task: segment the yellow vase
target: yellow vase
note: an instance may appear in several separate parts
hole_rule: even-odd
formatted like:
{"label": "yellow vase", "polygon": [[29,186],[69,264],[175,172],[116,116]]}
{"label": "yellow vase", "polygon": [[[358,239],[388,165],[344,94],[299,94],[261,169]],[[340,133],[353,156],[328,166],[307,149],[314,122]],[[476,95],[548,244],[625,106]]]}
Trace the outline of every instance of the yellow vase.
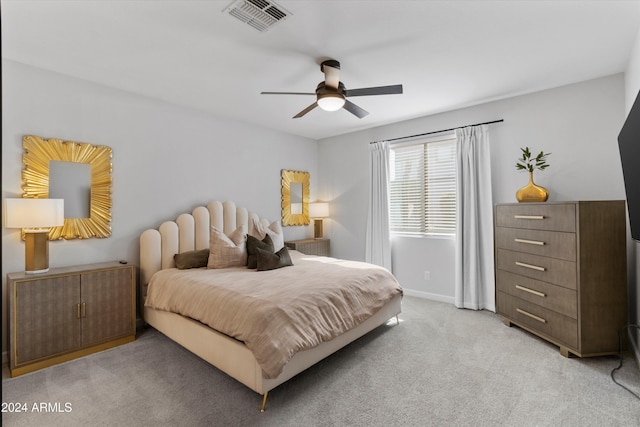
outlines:
{"label": "yellow vase", "polygon": [[533,172],[529,172],[529,184],[523,187],[516,192],[516,198],[518,202],[544,202],[548,200],[549,194],[546,188],[536,185],[533,181]]}

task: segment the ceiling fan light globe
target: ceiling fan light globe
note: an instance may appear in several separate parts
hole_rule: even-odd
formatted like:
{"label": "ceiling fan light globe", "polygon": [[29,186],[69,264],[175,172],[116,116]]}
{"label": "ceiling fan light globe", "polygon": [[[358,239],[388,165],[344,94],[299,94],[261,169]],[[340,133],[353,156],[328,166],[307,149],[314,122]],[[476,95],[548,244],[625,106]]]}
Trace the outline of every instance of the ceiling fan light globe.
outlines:
{"label": "ceiling fan light globe", "polygon": [[343,107],[345,103],[345,99],[340,95],[336,93],[328,93],[330,94],[325,94],[318,97],[317,102],[318,106],[322,109],[326,111],[336,111]]}

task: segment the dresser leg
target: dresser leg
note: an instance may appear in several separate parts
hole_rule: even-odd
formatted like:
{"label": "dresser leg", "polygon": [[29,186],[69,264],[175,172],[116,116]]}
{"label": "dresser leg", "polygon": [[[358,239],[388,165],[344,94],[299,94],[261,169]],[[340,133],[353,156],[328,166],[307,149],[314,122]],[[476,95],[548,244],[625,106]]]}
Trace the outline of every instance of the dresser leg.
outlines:
{"label": "dresser leg", "polygon": [[570,358],[570,354],[568,348],[561,346],[560,347],[560,352],[563,357]]}
{"label": "dresser leg", "polygon": [[508,319],[503,317],[502,320],[504,324],[508,327],[511,327],[512,325],[511,321]]}

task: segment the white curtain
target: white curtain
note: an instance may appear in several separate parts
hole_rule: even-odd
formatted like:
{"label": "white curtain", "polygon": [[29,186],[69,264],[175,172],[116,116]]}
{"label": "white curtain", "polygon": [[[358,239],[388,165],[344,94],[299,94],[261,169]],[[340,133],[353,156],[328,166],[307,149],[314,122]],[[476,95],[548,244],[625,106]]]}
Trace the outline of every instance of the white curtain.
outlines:
{"label": "white curtain", "polygon": [[368,219],[367,224],[365,261],[382,266],[391,271],[391,249],[389,225],[389,193],[388,189],[389,153],[389,141],[382,141],[369,144],[369,170],[370,174]]}
{"label": "white curtain", "polygon": [[457,189],[456,212],[455,303],[457,307],[477,310],[487,309],[495,312],[495,295],[493,237],[493,209],[491,185],[490,152],[488,126],[467,127],[456,130],[457,141]]}

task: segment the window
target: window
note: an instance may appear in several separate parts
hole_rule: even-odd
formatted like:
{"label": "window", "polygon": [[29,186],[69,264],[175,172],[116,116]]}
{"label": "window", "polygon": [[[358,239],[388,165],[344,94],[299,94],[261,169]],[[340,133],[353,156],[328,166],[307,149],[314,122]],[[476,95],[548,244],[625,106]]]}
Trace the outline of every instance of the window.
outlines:
{"label": "window", "polygon": [[432,140],[415,143],[396,144],[390,147],[390,226],[392,232],[410,234],[455,234],[456,188],[456,139],[449,136],[445,139]]}

